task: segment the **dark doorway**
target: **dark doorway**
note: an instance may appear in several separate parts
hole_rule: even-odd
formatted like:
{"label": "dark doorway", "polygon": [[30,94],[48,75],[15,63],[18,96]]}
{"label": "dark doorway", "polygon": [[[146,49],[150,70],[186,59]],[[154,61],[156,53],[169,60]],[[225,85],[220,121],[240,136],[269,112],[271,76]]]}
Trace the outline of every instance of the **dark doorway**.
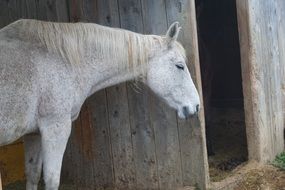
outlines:
{"label": "dark doorway", "polygon": [[235,0],[196,0],[196,5],[200,59],[205,111],[206,125],[206,134],[209,159],[210,174],[212,181],[219,181],[227,176],[228,173],[236,167],[247,160],[247,145],[245,125],[242,86],[240,55],[239,39]]}

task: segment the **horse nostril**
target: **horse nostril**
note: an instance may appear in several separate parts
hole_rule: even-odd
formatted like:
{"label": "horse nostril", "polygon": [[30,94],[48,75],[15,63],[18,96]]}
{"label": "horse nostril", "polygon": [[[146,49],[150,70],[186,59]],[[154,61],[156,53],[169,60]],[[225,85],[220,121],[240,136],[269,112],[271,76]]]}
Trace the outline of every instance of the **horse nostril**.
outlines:
{"label": "horse nostril", "polygon": [[200,104],[196,105],[196,112],[200,111],[199,110],[199,105]]}
{"label": "horse nostril", "polygon": [[183,113],[186,118],[189,116],[190,112],[189,113],[189,108],[186,106],[185,106],[181,109],[183,109]]}

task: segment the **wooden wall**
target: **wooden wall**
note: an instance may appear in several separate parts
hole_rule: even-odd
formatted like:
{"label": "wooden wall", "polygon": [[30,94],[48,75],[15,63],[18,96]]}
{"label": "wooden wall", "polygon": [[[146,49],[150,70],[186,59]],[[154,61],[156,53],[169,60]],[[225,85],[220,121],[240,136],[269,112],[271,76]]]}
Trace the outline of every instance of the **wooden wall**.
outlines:
{"label": "wooden wall", "polygon": [[[136,93],[130,83],[124,83],[113,87],[102,90],[87,100],[78,119],[75,123],[64,159],[62,177],[63,182],[69,181],[77,185],[79,189],[106,189],[110,188],[127,189],[175,189],[182,186],[197,185],[204,190],[209,181],[207,159],[205,147],[203,109],[199,118],[186,121],[177,119],[176,113],[163,103],[143,86],[140,94]],[[98,23],[109,26],[125,28],[140,33],[164,34],[171,23],[178,20],[182,26],[182,31],[179,39],[187,50],[190,70],[201,95],[200,72],[198,56],[195,9],[194,0],[53,0],[6,0],[0,2],[0,28],[19,18],[34,18],[43,20],[73,22],[81,21]]]}
{"label": "wooden wall", "polygon": [[285,2],[282,0],[237,0],[237,5],[239,28],[241,51],[243,86],[245,100],[244,101],[248,141],[249,159],[254,159],[263,162],[267,162],[273,160],[277,154],[284,150],[284,106],[281,106],[285,99],[284,93],[285,89],[284,71],[285,67],[285,24],[284,20]]}

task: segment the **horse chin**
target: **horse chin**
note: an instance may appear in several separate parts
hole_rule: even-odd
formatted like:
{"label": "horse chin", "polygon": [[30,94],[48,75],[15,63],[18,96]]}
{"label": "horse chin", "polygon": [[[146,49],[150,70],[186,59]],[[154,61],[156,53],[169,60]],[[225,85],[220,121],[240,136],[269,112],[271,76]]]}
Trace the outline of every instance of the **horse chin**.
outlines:
{"label": "horse chin", "polygon": [[177,114],[180,119],[187,119],[182,110],[180,108],[178,111],[177,109]]}
{"label": "horse chin", "polygon": [[191,118],[196,117],[198,116],[198,112],[194,112],[190,110],[186,113],[185,112],[183,109],[184,108],[180,109],[177,109],[177,114],[180,119],[187,119]]}

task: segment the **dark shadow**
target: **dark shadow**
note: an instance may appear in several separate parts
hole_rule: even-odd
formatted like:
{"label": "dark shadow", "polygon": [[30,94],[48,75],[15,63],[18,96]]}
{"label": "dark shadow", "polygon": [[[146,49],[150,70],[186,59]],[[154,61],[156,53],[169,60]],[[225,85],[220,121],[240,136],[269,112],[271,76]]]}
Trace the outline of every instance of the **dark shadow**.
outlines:
{"label": "dark shadow", "polygon": [[206,130],[207,146],[209,158],[210,174],[212,181],[218,181],[226,177],[229,172],[239,165],[247,160],[247,145],[245,125],[242,86],[240,53],[237,18],[235,0],[196,0],[196,7],[199,43],[200,61],[204,101],[206,125]]}

